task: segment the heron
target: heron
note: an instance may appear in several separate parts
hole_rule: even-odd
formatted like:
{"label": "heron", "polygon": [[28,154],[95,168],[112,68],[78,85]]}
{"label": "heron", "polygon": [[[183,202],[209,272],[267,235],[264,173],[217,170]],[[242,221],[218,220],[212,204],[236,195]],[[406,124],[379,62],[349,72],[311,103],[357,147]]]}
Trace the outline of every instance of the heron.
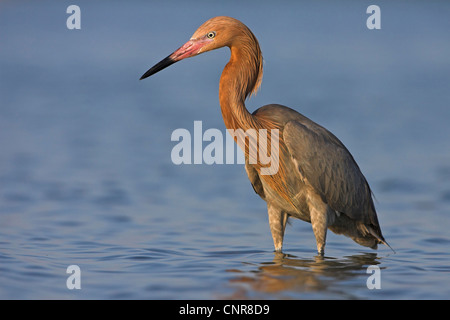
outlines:
{"label": "heron", "polygon": [[311,223],[316,242],[318,255],[323,256],[325,249],[327,230],[347,236],[360,245],[376,249],[379,243],[389,246],[382,234],[376,211],[370,186],[350,152],[334,134],[305,116],[286,106],[275,104],[266,105],[251,113],[246,109],[245,100],[257,92],[261,84],[263,72],[263,59],[258,40],[249,28],[239,20],[223,15],[206,20],[185,44],[145,72],[140,79],[144,79],[181,60],[224,47],[230,48],[230,58],[221,75],[219,86],[219,100],[224,123],[228,130],[242,129],[244,131],[252,129],[278,130],[279,136],[276,151],[278,152],[279,170],[272,174],[262,174],[263,164],[258,161],[249,162],[249,151],[248,144],[239,144],[245,155],[245,169],[255,192],[267,203],[269,225],[273,240],[275,252],[282,252],[284,235],[288,218],[295,218]]}

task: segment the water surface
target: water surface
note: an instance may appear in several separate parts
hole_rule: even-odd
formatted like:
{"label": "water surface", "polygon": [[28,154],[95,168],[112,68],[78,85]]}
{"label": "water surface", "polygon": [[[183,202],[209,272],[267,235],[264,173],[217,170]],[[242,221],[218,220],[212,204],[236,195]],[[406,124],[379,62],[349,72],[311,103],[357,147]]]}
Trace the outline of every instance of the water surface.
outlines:
{"label": "water surface", "polygon": [[[448,216],[450,209],[450,96],[447,88],[450,81],[449,3],[445,2],[379,2],[382,12],[382,30],[367,30],[365,5],[348,1],[312,3],[231,2],[215,4],[200,2],[135,2],[77,1],[82,13],[81,30],[66,29],[68,1],[2,1],[0,8],[0,299],[418,299],[446,299],[450,298]],[[287,230],[283,255],[274,253],[264,202],[253,192],[242,165],[173,165],[170,155],[173,145],[170,134],[179,127],[193,131],[193,122],[201,119],[204,130],[215,127],[226,134],[218,103],[218,80],[230,53],[225,49],[181,62],[145,81],[137,81],[148,68],[184,43],[201,23],[215,15],[230,15],[245,22],[259,39],[266,62],[261,92],[247,103],[250,110],[271,102],[289,105],[332,131],[345,143],[361,167],[374,192],[383,233],[397,254],[383,246],[377,251],[358,246],[349,239],[329,233],[325,258],[316,257],[314,236],[309,224],[294,220]],[[81,268],[81,290],[68,290],[66,267],[76,264]],[[380,267],[381,289],[367,289],[368,266]]]}

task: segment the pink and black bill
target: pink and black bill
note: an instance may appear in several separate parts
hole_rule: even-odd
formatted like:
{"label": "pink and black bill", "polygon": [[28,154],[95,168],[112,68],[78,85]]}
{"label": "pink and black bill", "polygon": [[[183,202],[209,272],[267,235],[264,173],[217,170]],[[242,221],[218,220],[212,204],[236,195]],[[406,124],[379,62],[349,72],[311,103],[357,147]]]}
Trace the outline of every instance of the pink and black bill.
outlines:
{"label": "pink and black bill", "polygon": [[146,72],[141,76],[140,80],[144,79],[154,74],[179,61],[196,55],[200,53],[203,49],[205,45],[209,44],[212,40],[205,37],[200,39],[192,39],[185,43],[185,44],[170,55],[155,65]]}
{"label": "pink and black bill", "polygon": [[177,60],[172,59],[170,55],[152,67],[141,76],[140,80],[142,80],[156,73],[177,62]]}

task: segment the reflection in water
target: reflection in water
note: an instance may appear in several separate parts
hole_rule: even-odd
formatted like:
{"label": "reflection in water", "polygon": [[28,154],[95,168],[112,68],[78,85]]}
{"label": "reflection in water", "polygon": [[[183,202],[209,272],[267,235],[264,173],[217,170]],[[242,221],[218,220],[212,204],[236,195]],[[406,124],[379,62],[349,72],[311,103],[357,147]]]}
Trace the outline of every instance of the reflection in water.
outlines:
{"label": "reflection in water", "polygon": [[331,295],[352,298],[356,297],[349,296],[348,285],[346,292],[340,292],[339,287],[339,283],[344,281],[349,282],[354,279],[363,277],[364,280],[358,279],[356,282],[358,287],[365,287],[365,280],[368,276],[366,270],[369,265],[376,265],[380,263],[376,253],[364,253],[345,257],[340,259],[329,257],[316,256],[309,259],[303,259],[281,253],[274,253],[274,258],[272,262],[267,262],[259,264],[256,270],[252,270],[249,272],[233,269],[228,272],[245,273],[244,275],[238,275],[230,280],[231,286],[237,290],[228,298],[237,299],[270,298],[274,293],[278,299],[282,294],[282,298],[297,297],[301,297],[303,293],[308,293],[311,298],[311,293],[329,291]]}

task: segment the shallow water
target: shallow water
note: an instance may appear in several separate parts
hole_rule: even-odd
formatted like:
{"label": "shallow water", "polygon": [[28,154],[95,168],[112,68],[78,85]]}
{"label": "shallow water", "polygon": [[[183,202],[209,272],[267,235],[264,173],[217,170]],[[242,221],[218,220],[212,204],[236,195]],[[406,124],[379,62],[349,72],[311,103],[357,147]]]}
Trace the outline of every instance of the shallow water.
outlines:
{"label": "shallow water", "polygon": [[[350,2],[334,2],[283,4],[229,2],[225,5],[185,2],[143,2],[130,4],[78,1],[82,13],[81,30],[66,29],[68,2],[0,2],[0,298],[5,299],[446,299],[450,298],[448,216],[450,209],[450,95],[447,88],[450,81],[449,3],[445,2],[379,2],[382,12],[382,30],[367,30],[365,6]],[[203,120],[203,128],[217,128],[226,134],[217,99],[219,75],[230,54],[225,49],[179,63],[144,81],[137,81],[148,68],[184,43],[204,20],[217,15],[231,15],[245,22],[258,37],[265,57],[265,75],[260,93],[247,103],[250,110],[273,101],[290,106],[333,131],[350,149],[373,189],[383,233],[397,253],[382,245],[377,252],[357,245],[349,239],[329,233],[325,258],[316,257],[314,237],[310,225],[297,220],[288,225],[283,255],[274,253],[264,202],[253,192],[242,165],[173,165],[171,133],[178,128],[193,130],[194,121]],[[69,265],[81,267],[81,289],[68,290],[66,283]],[[367,289],[368,266],[379,266],[381,289]]]}

